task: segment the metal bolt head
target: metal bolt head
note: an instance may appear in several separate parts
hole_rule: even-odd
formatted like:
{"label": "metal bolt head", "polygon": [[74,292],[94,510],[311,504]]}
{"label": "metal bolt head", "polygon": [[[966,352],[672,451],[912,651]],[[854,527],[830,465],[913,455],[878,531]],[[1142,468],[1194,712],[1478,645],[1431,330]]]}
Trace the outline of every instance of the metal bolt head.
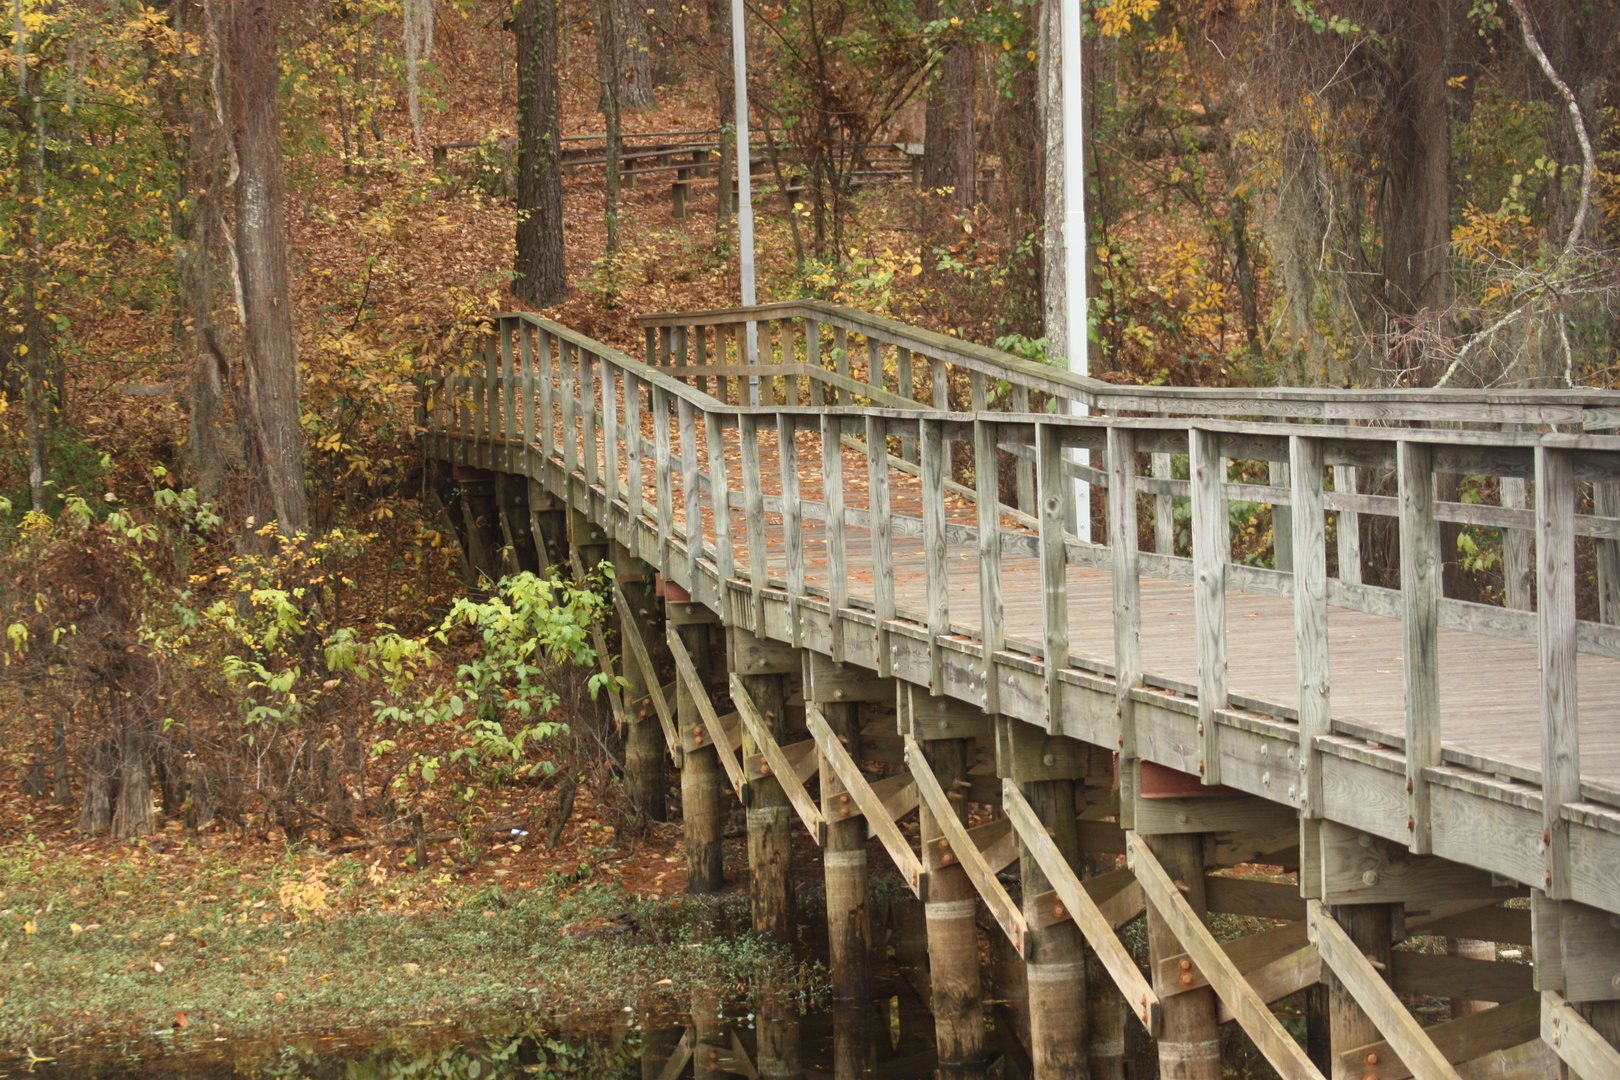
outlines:
{"label": "metal bolt head", "polygon": [[1375,1067],[1381,1063],[1381,1056],[1375,1051],[1371,1051],[1365,1057],[1365,1064],[1370,1067]]}
{"label": "metal bolt head", "polygon": [[1379,879],[1378,872],[1369,869],[1362,874],[1362,878],[1363,884],[1369,887],[1376,885]]}
{"label": "metal bolt head", "polygon": [[1043,757],[1043,762],[1046,766],[1051,767],[1055,765],[1056,759],[1055,754],[1051,753],[1046,753]]}

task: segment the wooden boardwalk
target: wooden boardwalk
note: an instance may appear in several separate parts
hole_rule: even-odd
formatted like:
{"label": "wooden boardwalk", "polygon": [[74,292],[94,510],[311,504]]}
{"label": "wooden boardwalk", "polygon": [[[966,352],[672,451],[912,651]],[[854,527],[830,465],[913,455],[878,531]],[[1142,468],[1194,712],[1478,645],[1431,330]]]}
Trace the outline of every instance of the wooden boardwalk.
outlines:
{"label": "wooden boardwalk", "polygon": [[[738,790],[765,785],[825,844],[851,813],[863,819],[918,896],[977,896],[1022,956],[1047,955],[1065,931],[1084,937],[1150,1034],[1185,1007],[1186,979],[1143,978],[1112,933],[1144,905],[1155,942],[1171,944],[1284,1077],[1322,1077],[1265,1005],[1333,970],[1334,1052],[1355,1073],[1384,1054],[1416,1076],[1459,1080],[1453,1062],[1502,1078],[1551,1076],[1560,1058],[1588,1080],[1620,1074],[1620,646],[1620,437],[1620,393],[1220,390],[1112,387],[872,316],[809,302],[647,318],[644,363],[533,316],[501,316],[485,350],[428,401],[425,451],[467,484],[496,482],[499,532],[464,503],[468,550],[534,545],[542,513],[565,513],[570,547],[654,567],[686,626],[704,609],[724,628],[736,714],[716,717],[697,667],[672,631],[677,711],[641,643],[636,651],[650,706],[624,709],[632,727],[657,715],[690,797],[703,760]],[[1513,1002],[1532,992],[1528,973],[1376,956],[1380,948],[1328,913],[1404,905],[1406,927],[1535,945],[1541,1038],[1524,1042],[1520,1005],[1482,1043],[1464,1019],[1424,1032],[1391,991]],[[1050,839],[1064,834],[1023,796],[1043,779],[1111,792],[1080,815],[1099,851],[1127,853],[1132,892],[1088,892]],[[1500,544],[1507,590],[1502,606],[1444,598],[1439,573],[1442,522]],[[1204,910],[1291,920],[1311,944],[1281,972],[1209,938]],[[1171,882],[1265,852],[1297,882],[1264,902],[1212,875],[1194,905]],[[1252,503],[1277,536],[1277,569],[1233,564],[1229,504]],[[1397,523],[1398,588],[1365,584],[1360,520],[1382,514]],[[806,714],[794,732],[737,677],[801,672]],[[827,726],[846,698],[896,710],[866,723],[865,773]],[[994,873],[1023,852],[1025,877],[1056,889],[1057,926],[1031,891],[1014,903]],[[923,748],[971,738],[992,771],[951,776]],[[1202,834],[1213,841],[1192,870],[1158,841]],[[1496,503],[1447,501],[1444,474],[1468,477]],[[1597,618],[1578,618],[1579,575],[1596,576]],[[920,849],[890,822],[918,812]],[[1535,928],[1515,909],[1495,906],[1530,897]]]}

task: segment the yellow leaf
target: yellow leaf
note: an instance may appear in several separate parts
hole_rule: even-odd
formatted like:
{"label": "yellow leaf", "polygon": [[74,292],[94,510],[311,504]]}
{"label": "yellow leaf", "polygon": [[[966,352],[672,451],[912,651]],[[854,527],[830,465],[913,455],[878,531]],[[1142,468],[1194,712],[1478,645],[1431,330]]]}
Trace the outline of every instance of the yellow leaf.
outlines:
{"label": "yellow leaf", "polygon": [[82,933],[84,928],[79,924],[75,922],[70,924],[70,931],[75,935]]}
{"label": "yellow leaf", "polygon": [[35,920],[29,920],[24,923],[24,928],[25,935],[33,935],[37,929],[37,924]]}

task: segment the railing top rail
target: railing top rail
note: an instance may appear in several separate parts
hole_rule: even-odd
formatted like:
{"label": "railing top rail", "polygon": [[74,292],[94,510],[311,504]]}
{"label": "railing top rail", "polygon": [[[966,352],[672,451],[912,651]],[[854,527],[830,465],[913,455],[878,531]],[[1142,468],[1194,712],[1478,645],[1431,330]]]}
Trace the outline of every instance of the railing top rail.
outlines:
{"label": "railing top rail", "polygon": [[1468,389],[1344,389],[1301,387],[1178,387],[1122,386],[1067,371],[891,319],[816,300],[793,300],[749,307],[640,315],[636,322],[643,328],[704,324],[724,324],[798,317],[815,319],[859,332],[867,328],[892,343],[974,367],[991,366],[1022,377],[1029,385],[1113,411],[1253,413],[1327,419],[1410,419],[1496,422],[1582,423],[1588,427],[1620,426],[1620,391],[1593,388],[1476,390]]}

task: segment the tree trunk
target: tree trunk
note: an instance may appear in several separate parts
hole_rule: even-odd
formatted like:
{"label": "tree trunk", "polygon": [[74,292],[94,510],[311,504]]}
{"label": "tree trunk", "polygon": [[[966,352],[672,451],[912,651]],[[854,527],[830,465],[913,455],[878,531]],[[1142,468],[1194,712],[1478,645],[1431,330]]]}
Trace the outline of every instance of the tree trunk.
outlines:
{"label": "tree trunk", "polygon": [[729,246],[731,216],[736,211],[732,204],[732,186],[736,160],[735,133],[727,135],[735,121],[734,89],[731,74],[732,69],[730,4],[725,0],[708,0],[709,34],[714,53],[718,124],[720,130],[717,181],[717,204],[715,246],[717,251]]}
{"label": "tree trunk", "polygon": [[[622,24],[615,16],[616,9],[623,6],[622,0],[594,0],[593,6],[597,23],[597,51],[600,86],[600,108],[604,118],[606,141],[605,157],[604,220],[606,235],[604,256],[610,260],[619,250],[618,219],[620,202],[621,160],[621,106],[624,96],[621,86],[625,55]],[[610,273],[608,281],[615,280]]]}
{"label": "tree trunk", "polygon": [[516,250],[514,292],[523,300],[543,308],[564,300],[567,288],[563,248],[563,205],[558,153],[560,145],[560,108],[557,71],[558,0],[519,0],[514,21],[517,46],[519,130]]}
{"label": "tree trunk", "polygon": [[1042,278],[1041,286],[1043,335],[1047,343],[1047,355],[1056,358],[1067,358],[1068,350],[1064,290],[1066,259],[1064,246],[1063,165],[1062,89],[1060,5],[1054,0],[1044,0],[1039,12],[1037,99],[1044,151],[1044,204]]}
{"label": "tree trunk", "polygon": [[299,419],[299,376],[286,262],[282,153],[278,98],[277,13],[271,0],[233,0],[228,9],[226,36],[230,68],[231,136],[240,170],[236,185],[236,245],[244,324],[244,378],[251,438],[257,452],[257,483],[284,537],[309,528],[304,478],[303,443]]}
{"label": "tree trunk", "polygon": [[634,109],[647,109],[655,106],[650,38],[642,5],[636,0],[599,0],[597,17],[599,36],[611,19],[618,100],[620,105]]}
{"label": "tree trunk", "polygon": [[1446,65],[1453,29],[1451,4],[1416,5],[1392,57],[1394,69],[1388,89],[1383,154],[1385,166],[1384,189],[1380,205],[1384,246],[1385,303],[1397,322],[1409,322],[1421,312],[1440,312],[1447,304],[1451,293],[1449,158]]}
{"label": "tree trunk", "polygon": [[[950,203],[960,210],[971,210],[975,203],[975,90],[976,56],[971,44],[963,42],[947,48],[929,92],[926,106],[923,169],[924,188],[931,192],[949,190]],[[937,18],[943,13],[938,5],[928,4],[934,10],[926,17]]]}
{"label": "tree trunk", "polygon": [[[1000,163],[1003,197],[1002,212],[1008,228],[1008,269],[1005,317],[1010,331],[1031,338],[1041,337],[1041,284],[1044,177],[1044,149],[1041,138],[1037,67],[1019,62],[1007,93],[995,95],[995,109],[990,136]],[[1022,36],[1013,43],[1020,56],[1036,47],[1035,28],[1023,19]]]}

